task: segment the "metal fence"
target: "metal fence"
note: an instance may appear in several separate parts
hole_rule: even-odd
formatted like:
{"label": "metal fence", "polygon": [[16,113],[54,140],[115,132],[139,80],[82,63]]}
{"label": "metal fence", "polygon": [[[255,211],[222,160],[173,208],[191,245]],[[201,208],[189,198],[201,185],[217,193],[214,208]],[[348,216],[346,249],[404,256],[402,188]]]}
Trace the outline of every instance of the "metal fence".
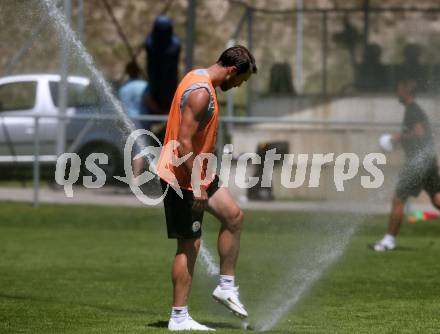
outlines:
{"label": "metal fence", "polygon": [[[258,131],[265,133],[280,133],[278,125],[291,125],[292,129],[284,130],[293,135],[300,136],[307,134],[317,138],[321,138],[325,143],[327,134],[335,135],[344,142],[350,142],[351,138],[346,135],[364,133],[364,138],[368,138],[377,144],[377,134],[396,130],[400,127],[400,123],[349,122],[299,121],[286,118],[260,117],[230,117],[226,116],[219,119],[218,137],[217,144],[219,154],[223,153],[224,144],[231,142],[241,143],[245,137],[245,141],[252,143],[253,147],[257,146],[259,140],[257,136],[249,137],[249,135]],[[13,116],[33,119],[34,124],[33,147],[33,159],[22,159],[18,156],[13,156],[8,159],[0,159],[4,163],[31,163],[33,170],[33,202],[35,206],[39,206],[40,176],[40,163],[47,162],[55,163],[57,155],[45,156],[40,155],[40,144],[41,122],[44,118],[63,120],[104,120],[115,121],[120,120],[120,117],[111,115],[80,115],[66,116],[62,117],[58,115],[22,115],[20,116]],[[155,121],[166,121],[167,116],[142,116],[134,118],[132,120]],[[70,152],[74,151],[73,145],[66,150]],[[432,124],[436,129],[440,128],[440,124]],[[0,120],[8,116],[0,115]]]}

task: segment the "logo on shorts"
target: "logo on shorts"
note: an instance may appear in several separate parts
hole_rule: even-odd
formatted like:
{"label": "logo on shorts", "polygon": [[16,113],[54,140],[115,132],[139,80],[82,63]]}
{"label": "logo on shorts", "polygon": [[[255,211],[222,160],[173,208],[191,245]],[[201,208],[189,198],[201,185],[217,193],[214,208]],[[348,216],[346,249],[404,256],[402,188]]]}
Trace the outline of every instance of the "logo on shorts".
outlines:
{"label": "logo on shorts", "polygon": [[201,227],[201,223],[198,221],[194,221],[196,222],[193,222],[192,226],[192,230],[194,233],[199,231]]}

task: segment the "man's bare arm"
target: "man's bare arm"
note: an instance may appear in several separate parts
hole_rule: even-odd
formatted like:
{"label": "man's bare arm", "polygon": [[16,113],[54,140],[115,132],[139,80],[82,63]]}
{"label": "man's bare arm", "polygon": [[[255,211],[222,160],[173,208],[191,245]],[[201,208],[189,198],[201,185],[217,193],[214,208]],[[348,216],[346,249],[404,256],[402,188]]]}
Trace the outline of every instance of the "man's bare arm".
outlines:
{"label": "man's bare arm", "polygon": [[[180,145],[178,151],[180,157],[193,152],[193,147],[192,142],[194,137],[205,114],[209,104],[209,93],[204,89],[198,89],[189,94],[186,107],[182,114],[181,122],[177,139]],[[190,158],[185,161],[184,165],[190,175],[191,174],[195,157],[193,154]]]}
{"label": "man's bare arm", "polygon": [[[209,93],[204,89],[198,89],[189,94],[186,107],[182,114],[178,137],[177,139],[179,143],[178,152],[180,157],[181,157],[194,152],[193,147],[193,139],[199,128],[200,123],[205,116],[209,103]],[[208,197],[205,189],[202,186],[200,196],[193,195],[195,200],[193,205],[193,209],[201,211],[206,209]],[[191,154],[190,158],[185,161],[184,165],[189,175],[191,175],[193,168],[195,158],[195,154]]]}

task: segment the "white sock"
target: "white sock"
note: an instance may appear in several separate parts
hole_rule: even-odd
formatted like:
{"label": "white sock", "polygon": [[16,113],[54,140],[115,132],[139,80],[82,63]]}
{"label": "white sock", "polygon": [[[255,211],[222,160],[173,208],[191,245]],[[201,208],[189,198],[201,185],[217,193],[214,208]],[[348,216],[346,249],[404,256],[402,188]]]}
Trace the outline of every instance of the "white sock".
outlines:
{"label": "white sock", "polygon": [[180,307],[172,307],[171,318],[177,323],[181,323],[187,319],[188,317],[188,306],[184,306]]}
{"label": "white sock", "polygon": [[220,287],[223,289],[232,289],[235,285],[235,278],[234,276],[226,275],[220,275],[219,282]]}
{"label": "white sock", "polygon": [[395,238],[394,236],[390,234],[386,234],[382,240],[384,243],[389,244],[395,244]]}

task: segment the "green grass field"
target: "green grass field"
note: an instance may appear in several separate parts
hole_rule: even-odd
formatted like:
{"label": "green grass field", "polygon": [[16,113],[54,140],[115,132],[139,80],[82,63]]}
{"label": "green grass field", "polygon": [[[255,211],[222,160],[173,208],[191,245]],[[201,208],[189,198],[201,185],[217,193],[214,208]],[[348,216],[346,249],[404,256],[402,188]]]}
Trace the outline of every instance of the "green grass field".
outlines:
{"label": "green grass field", "polygon": [[[37,210],[26,204],[2,203],[0,209],[0,333],[166,333],[165,325],[169,315],[171,298],[170,265],[175,250],[174,242],[166,239],[162,210],[112,207],[44,205]],[[292,296],[301,280],[297,274],[320,266],[320,259],[328,250],[337,247],[350,227],[358,226],[342,256],[332,264],[270,332],[279,333],[440,333],[440,260],[440,221],[431,221],[413,225],[405,224],[399,239],[399,248],[394,252],[379,254],[367,250],[366,245],[382,235],[386,220],[384,216],[365,217],[256,211],[247,213],[237,276],[243,302],[247,305],[253,322],[270,317],[277,302],[282,302]],[[208,275],[199,261],[190,303],[190,313],[196,320],[216,327],[218,333],[238,333],[240,322],[211,300],[210,295],[217,281]],[[218,224],[207,215],[204,224],[204,237],[210,250],[214,250]]]}

